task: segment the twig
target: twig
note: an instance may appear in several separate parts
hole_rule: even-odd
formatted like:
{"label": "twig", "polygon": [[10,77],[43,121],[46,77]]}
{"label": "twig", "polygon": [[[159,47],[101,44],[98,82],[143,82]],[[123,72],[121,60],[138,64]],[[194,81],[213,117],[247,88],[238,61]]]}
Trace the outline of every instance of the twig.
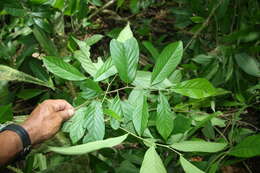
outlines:
{"label": "twig", "polygon": [[129,89],[133,89],[135,87],[131,87],[127,86],[125,87],[124,87],[114,90],[107,92],[107,94],[114,93],[122,90]]}
{"label": "twig", "polygon": [[150,145],[155,144],[157,146],[163,147],[171,150],[177,154],[179,155],[183,155],[182,154],[174,149],[167,145],[156,143],[154,143],[137,135],[121,127],[119,127],[120,129],[137,138],[143,141],[152,144]]}
{"label": "twig", "polygon": [[220,0],[218,4],[211,10],[210,14],[207,19],[206,19],[202,25],[195,33],[191,39],[185,47],[184,50],[185,52],[186,50],[192,43],[197,37],[204,28],[208,25],[211,18],[214,14],[217,9],[223,1],[224,0]]}
{"label": "twig", "polygon": [[117,76],[116,74],[108,85],[103,98],[101,103],[103,103],[109,90],[111,85]]}
{"label": "twig", "polygon": [[108,2],[103,6],[91,14],[88,18],[89,20],[98,14],[105,9],[112,5],[115,1],[116,0],[111,0]]}

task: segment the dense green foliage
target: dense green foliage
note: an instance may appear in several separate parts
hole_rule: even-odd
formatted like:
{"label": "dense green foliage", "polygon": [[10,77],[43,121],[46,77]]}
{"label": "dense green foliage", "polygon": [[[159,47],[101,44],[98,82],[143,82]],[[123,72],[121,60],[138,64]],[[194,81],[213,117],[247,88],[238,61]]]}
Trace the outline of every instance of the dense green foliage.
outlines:
{"label": "dense green foliage", "polygon": [[242,163],[238,166],[241,171],[258,171],[255,166],[250,165],[250,158],[260,155],[259,117],[257,115],[259,111],[260,69],[259,65],[260,45],[260,3],[256,0],[178,0],[174,1],[134,0],[1,0],[0,5],[0,123],[21,122],[36,105],[46,99],[62,98],[70,102],[77,110],[74,116],[64,124],[60,132],[51,140],[34,149],[24,162],[7,168],[25,173],[42,171],[47,172],[80,172],[153,173],[178,172],[195,173],[207,172],[211,173],[220,172],[225,167]]}

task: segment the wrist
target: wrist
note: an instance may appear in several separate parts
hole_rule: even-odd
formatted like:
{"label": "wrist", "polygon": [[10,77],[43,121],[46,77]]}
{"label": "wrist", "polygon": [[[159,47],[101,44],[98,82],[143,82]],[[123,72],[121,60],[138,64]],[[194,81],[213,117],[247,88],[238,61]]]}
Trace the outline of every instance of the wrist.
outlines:
{"label": "wrist", "polygon": [[20,125],[26,130],[29,135],[31,142],[32,145],[36,144],[38,140],[38,139],[37,135],[38,137],[36,130],[35,132],[35,128],[32,127],[29,123],[25,122],[24,123]]}

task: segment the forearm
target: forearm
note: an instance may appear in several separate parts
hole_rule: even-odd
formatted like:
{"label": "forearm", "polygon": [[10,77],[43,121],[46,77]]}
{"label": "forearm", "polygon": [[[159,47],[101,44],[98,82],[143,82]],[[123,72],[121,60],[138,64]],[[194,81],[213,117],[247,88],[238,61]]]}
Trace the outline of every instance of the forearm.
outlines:
{"label": "forearm", "polygon": [[22,143],[20,137],[14,132],[7,130],[5,131],[0,133],[0,165],[4,165],[5,164],[9,161],[13,159],[18,153],[22,151]]}

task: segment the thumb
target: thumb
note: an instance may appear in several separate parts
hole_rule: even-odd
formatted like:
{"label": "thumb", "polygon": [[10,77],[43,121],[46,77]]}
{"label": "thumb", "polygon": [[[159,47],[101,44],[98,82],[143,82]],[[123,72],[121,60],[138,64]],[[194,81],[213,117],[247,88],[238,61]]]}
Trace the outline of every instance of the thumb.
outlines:
{"label": "thumb", "polygon": [[61,111],[57,112],[57,115],[61,117],[62,117],[63,121],[67,120],[74,114],[75,110],[73,109],[68,109]]}

